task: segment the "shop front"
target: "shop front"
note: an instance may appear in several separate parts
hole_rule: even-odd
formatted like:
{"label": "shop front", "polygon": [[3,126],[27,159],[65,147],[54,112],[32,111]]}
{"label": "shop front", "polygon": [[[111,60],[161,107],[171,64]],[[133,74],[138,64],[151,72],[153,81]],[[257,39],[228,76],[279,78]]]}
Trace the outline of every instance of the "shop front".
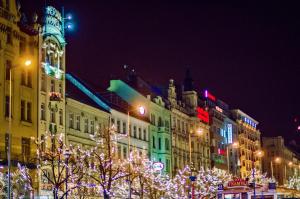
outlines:
{"label": "shop front", "polygon": [[278,199],[276,191],[276,187],[275,184],[271,183],[264,185],[256,184],[255,187],[255,195],[254,192],[253,184],[243,179],[234,179],[233,181],[229,181],[227,185],[223,187],[223,185],[219,185],[218,194],[218,199]]}

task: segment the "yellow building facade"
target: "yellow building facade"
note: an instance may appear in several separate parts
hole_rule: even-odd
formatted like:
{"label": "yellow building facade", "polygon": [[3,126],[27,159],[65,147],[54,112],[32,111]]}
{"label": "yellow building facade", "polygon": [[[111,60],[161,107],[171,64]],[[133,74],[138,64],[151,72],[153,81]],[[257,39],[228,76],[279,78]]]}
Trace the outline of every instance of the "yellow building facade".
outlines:
{"label": "yellow building facade", "polygon": [[236,121],[238,131],[239,153],[239,160],[238,164],[240,167],[240,176],[243,178],[249,178],[252,174],[254,168],[258,170],[262,171],[262,159],[264,154],[261,148],[261,132],[257,128],[258,122],[240,110],[232,110],[233,117]]}
{"label": "yellow building facade", "polygon": [[[34,36],[35,30],[31,27],[27,26],[22,23],[21,15],[18,9],[16,2],[12,0],[8,1],[0,1],[0,105],[0,163],[7,167],[7,151],[9,144],[9,113],[10,95],[11,97],[11,162],[14,167],[18,162],[25,163],[30,168],[32,167],[33,159],[35,155],[35,147],[30,138],[37,135],[37,78],[36,80],[37,74],[38,52],[36,36]],[[27,63],[28,66],[25,65],[25,60],[30,60],[31,64]],[[11,82],[10,79],[10,70],[11,72]],[[11,84],[11,93],[10,90],[10,82]]]}

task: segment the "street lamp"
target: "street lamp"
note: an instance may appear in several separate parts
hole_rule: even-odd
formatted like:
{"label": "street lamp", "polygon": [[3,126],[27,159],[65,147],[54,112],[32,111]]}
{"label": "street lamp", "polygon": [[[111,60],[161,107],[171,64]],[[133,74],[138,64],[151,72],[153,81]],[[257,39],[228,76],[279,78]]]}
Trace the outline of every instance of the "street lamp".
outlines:
{"label": "street lamp", "polygon": [[227,145],[226,149],[227,153],[227,165],[228,173],[230,173],[230,168],[229,153],[229,147],[233,147],[231,148],[235,149],[239,148],[239,144],[240,143],[236,142],[231,143],[233,144]]}
{"label": "street lamp", "polygon": [[[271,171],[272,179],[274,179],[274,175],[273,174],[274,170],[273,167],[273,163],[272,158],[270,163],[271,165]],[[281,160],[281,158],[280,157],[276,157],[275,159],[275,163],[278,164],[280,164]]]}
{"label": "street lamp", "polygon": [[[12,70],[20,66],[20,64],[18,64],[9,68],[9,118],[8,135],[8,147],[7,152],[8,170],[8,199],[12,198],[11,197],[11,137],[12,115]],[[31,65],[31,60],[27,59],[21,64],[27,67],[30,65]]]}
{"label": "street lamp", "polygon": [[136,110],[139,114],[140,115],[145,115],[146,111],[145,107],[140,105],[139,106],[134,108],[135,109],[129,110],[128,109],[127,116],[127,129],[128,143],[129,165],[128,163],[129,167],[129,176],[128,174],[129,181],[128,179],[129,185],[129,199],[131,199],[131,181],[130,177],[131,167],[131,161],[130,163],[131,159],[130,150],[131,141],[130,122],[130,113],[132,112],[136,112]]}
{"label": "street lamp", "polygon": [[[189,134],[189,156],[191,166],[192,164],[192,153],[191,138],[191,134],[193,133],[192,129]],[[199,136],[202,136],[203,134],[203,130],[199,128],[200,129],[197,129],[195,134]]]}
{"label": "street lamp", "polygon": [[256,199],[256,195],[255,180],[255,158],[254,158],[255,156],[260,157],[264,156],[263,155],[263,152],[260,150],[259,150],[255,152],[253,150],[252,153],[252,166],[253,164],[252,168],[253,166],[252,170],[253,169],[252,173],[253,181],[253,191],[254,199]]}

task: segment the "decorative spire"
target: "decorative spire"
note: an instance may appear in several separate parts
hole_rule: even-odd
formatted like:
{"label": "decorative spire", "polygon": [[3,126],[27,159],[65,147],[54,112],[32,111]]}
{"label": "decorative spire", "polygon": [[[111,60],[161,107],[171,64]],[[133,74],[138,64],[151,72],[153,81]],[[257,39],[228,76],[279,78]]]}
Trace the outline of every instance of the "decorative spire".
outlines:
{"label": "decorative spire", "polygon": [[194,90],[194,84],[193,80],[191,76],[190,70],[188,67],[186,70],[186,73],[184,81],[184,91],[190,91]]}

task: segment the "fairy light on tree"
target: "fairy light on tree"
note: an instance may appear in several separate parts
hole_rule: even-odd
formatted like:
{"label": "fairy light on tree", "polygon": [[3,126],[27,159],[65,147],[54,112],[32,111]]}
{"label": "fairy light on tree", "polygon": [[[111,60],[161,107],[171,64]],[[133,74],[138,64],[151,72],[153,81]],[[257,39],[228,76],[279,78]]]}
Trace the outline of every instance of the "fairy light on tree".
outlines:
{"label": "fairy light on tree", "polygon": [[[70,191],[75,189],[79,186],[81,186],[81,180],[83,179],[85,170],[85,161],[86,157],[80,148],[71,146],[67,147],[64,143],[64,138],[62,134],[47,133],[47,131],[43,140],[36,140],[37,150],[37,167],[41,176],[39,176],[41,183],[42,189],[44,185],[50,186],[53,194],[53,199],[64,198]],[[66,151],[69,151],[70,156],[66,157]],[[63,186],[67,183],[69,185],[67,189]],[[68,158],[68,161],[65,159]]]}

